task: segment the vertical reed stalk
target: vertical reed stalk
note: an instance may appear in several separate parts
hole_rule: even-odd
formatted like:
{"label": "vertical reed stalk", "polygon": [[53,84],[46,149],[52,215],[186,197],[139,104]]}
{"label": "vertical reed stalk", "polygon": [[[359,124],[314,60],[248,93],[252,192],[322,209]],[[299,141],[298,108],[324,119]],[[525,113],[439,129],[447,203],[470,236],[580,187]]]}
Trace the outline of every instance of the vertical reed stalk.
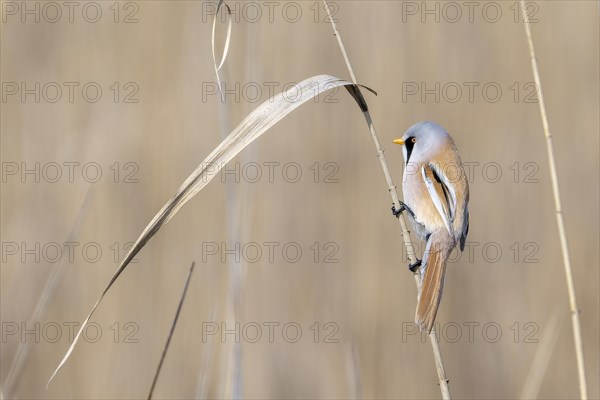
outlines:
{"label": "vertical reed stalk", "polygon": [[[396,208],[400,208],[399,198],[394,185],[376,131],[368,109],[366,109],[363,113],[370,131],[385,178],[394,204]],[[432,329],[429,335],[430,341],[434,355],[434,359],[438,376],[439,384],[443,399],[451,399],[450,391],[444,367],[436,331]],[[349,72],[353,83],[357,84],[357,80],[354,73],[342,40],[326,0],[323,0],[323,2],[339,46]],[[404,218],[401,214],[399,220],[401,232],[410,262],[413,263],[417,260]],[[420,286],[419,274],[415,273],[414,276],[418,290]],[[360,88],[357,85],[356,90],[360,92]]]}
{"label": "vertical reed stalk", "polygon": [[580,396],[583,400],[587,399],[587,389],[581,329],[579,314],[579,310],[577,305],[573,274],[571,263],[561,202],[554,151],[552,136],[550,132],[549,124],[543,95],[541,81],[531,31],[525,0],[520,0],[524,21],[524,25],[529,47],[530,59],[534,78],[538,91],[538,103],[546,142],[555,207],[556,217],[562,253],[568,291],[577,364],[579,383]]}
{"label": "vertical reed stalk", "polygon": [[159,376],[174,333],[183,304],[188,290],[192,274],[195,266],[195,262],[192,262],[186,280],[179,303],[172,323],[171,328],[156,371],[151,386],[147,399],[149,400],[152,399],[153,393]]}
{"label": "vertical reed stalk", "polygon": [[[234,399],[240,399],[242,395],[241,343],[235,341],[226,347],[227,359],[225,366],[224,378],[221,389],[223,389],[223,397]],[[224,310],[226,323],[234,325],[240,320],[241,300],[241,291],[243,286],[242,263],[232,259],[228,261],[229,280],[227,304]],[[235,182],[227,181],[225,185],[225,191],[227,211],[226,216],[226,238],[231,243],[240,243],[240,207],[236,207],[236,200],[239,189]],[[219,90],[222,95],[222,101],[218,103],[222,135],[223,141],[231,130],[230,123],[231,119],[228,105],[225,101],[224,93],[219,85]]]}

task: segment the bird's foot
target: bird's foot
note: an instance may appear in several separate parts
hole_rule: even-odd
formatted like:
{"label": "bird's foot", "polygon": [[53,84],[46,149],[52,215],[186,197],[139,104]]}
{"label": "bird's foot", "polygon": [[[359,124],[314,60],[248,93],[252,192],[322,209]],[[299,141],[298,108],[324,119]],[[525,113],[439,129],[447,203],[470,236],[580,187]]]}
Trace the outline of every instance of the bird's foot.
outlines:
{"label": "bird's foot", "polygon": [[418,259],[414,262],[415,263],[409,264],[408,268],[411,272],[415,273],[420,266],[421,266],[422,262],[422,260]]}
{"label": "bird's foot", "polygon": [[396,209],[395,204],[396,203],[392,203],[392,208],[391,206],[392,214],[398,219],[402,212],[406,210],[406,206],[401,200],[399,209]]}
{"label": "bird's foot", "polygon": [[400,206],[397,210],[394,203],[392,205],[391,209],[393,214],[397,219],[403,213],[401,212],[408,211],[414,218],[414,214],[413,212],[404,202],[400,201],[399,202]]}

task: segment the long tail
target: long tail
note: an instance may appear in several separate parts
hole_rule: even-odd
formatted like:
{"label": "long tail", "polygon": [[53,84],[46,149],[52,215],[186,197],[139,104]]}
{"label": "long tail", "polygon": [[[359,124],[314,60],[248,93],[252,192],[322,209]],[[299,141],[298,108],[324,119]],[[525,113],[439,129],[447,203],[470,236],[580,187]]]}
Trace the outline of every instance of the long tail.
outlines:
{"label": "long tail", "polygon": [[424,257],[422,279],[415,319],[416,324],[425,332],[430,333],[433,327],[442,296],[447,260],[454,246],[455,242],[446,235],[440,235],[435,233],[430,236],[428,240]]}

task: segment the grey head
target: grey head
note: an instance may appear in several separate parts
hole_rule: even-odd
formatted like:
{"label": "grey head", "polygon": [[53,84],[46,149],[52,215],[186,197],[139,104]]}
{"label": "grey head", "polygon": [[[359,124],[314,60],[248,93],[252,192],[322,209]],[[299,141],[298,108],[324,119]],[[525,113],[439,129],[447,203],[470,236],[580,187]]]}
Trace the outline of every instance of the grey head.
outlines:
{"label": "grey head", "polygon": [[408,129],[404,134],[401,139],[394,140],[394,143],[404,145],[402,146],[405,162],[419,162],[432,160],[439,151],[454,143],[445,129],[435,122],[427,121],[423,121],[415,124]]}

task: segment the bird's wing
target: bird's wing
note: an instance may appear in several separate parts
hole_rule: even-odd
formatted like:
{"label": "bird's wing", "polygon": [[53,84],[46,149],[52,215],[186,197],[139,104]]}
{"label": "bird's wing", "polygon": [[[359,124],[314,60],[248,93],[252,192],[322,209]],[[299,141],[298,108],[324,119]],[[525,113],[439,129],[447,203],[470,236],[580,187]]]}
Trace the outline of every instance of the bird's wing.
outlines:
{"label": "bird's wing", "polygon": [[447,177],[437,169],[434,164],[427,164],[422,166],[422,174],[424,182],[431,198],[450,235],[453,236],[452,222],[454,218],[456,207],[456,196],[452,187],[449,183]]}

